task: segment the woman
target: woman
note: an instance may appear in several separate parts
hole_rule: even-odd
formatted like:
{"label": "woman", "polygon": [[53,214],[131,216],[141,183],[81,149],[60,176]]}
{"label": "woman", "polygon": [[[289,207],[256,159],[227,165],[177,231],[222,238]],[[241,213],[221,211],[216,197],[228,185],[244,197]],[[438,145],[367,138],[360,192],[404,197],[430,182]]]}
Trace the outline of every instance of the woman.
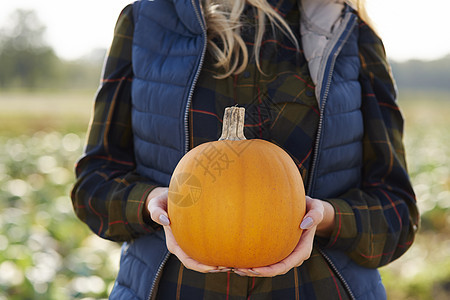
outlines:
{"label": "woman", "polygon": [[[154,0],[137,2],[125,8],[119,18],[96,101],[85,154],[76,165],[77,181],[72,193],[75,212],[99,236],[116,241],[124,241],[120,269],[111,299],[382,299],[386,297],[377,269],[400,256],[412,245],[418,222],[418,214],[413,191],[407,173],[402,141],[403,121],[395,100],[395,88],[381,41],[368,24],[363,3],[339,0],[207,0],[197,1]],[[224,108],[237,104],[246,108],[246,138],[264,138],[283,147],[297,164],[304,180],[307,193],[307,214],[298,224],[305,230],[295,250],[284,260],[271,266],[249,269],[232,269],[227,266],[206,266],[188,257],[177,244],[171,233],[167,211],[167,186],[177,162],[190,148],[219,138]]]}

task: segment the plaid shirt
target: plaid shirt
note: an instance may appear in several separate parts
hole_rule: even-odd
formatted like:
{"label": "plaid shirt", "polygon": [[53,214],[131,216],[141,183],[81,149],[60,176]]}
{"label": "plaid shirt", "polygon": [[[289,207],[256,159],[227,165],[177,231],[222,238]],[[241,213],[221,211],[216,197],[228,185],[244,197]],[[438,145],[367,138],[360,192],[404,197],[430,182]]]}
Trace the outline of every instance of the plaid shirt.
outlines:
{"label": "plaid shirt", "polygon": [[[361,21],[359,30],[364,32],[369,38],[360,43],[360,58],[362,63],[363,91],[363,114],[365,119],[363,189],[353,189],[338,199],[327,199],[336,209],[336,226],[329,240],[316,239],[317,245],[346,251],[358,264],[370,267],[378,267],[388,263],[405,252],[412,243],[418,222],[418,214],[413,193],[407,176],[402,141],[402,119],[397,106],[390,95],[381,100],[375,90],[377,86],[393,86],[382,44]],[[98,235],[116,241],[130,240],[160,229],[160,226],[143,217],[144,203],[147,195],[156,185],[135,172],[135,167],[131,119],[131,83],[133,79],[131,56],[133,33],[132,7],[128,6],[121,14],[116,27],[114,40],[106,62],[101,86],[97,95],[85,153],[76,166],[77,180],[72,193],[73,205],[78,216]],[[220,135],[223,110],[227,106],[238,104],[247,107],[245,134],[248,138],[260,138],[267,139],[283,147],[290,153],[300,170],[303,178],[307,178],[319,116],[318,104],[314,95],[314,87],[304,57],[284,35],[276,36],[269,30],[263,42],[261,50],[261,63],[264,73],[258,72],[253,60],[242,74],[222,80],[213,79],[212,60],[207,54],[189,112],[190,147],[209,141],[216,140]],[[348,295],[341,282],[315,246],[309,260],[284,275],[271,278],[244,278],[233,273],[213,274],[201,274],[184,268],[175,256],[171,256],[165,267],[159,286],[158,295],[160,299],[300,299],[347,299]],[[299,12],[294,1],[278,1],[276,9],[288,22],[294,33],[299,33]],[[254,36],[250,25],[243,32],[244,36]],[[246,14],[251,21],[253,12],[248,8]],[[251,54],[252,43],[246,43]]]}

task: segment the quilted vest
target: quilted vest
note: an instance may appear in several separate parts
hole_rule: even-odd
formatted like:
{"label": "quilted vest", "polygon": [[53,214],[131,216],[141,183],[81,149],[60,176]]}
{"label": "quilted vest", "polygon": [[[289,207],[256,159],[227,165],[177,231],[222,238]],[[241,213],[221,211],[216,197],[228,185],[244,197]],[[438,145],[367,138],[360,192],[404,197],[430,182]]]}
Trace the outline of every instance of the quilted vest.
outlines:
{"label": "quilted vest", "polygon": [[137,172],[164,186],[168,186],[171,175],[177,163],[186,152],[188,146],[186,125],[188,105],[193,92],[194,82],[198,76],[206,45],[206,33],[198,2],[189,0],[158,0],[154,1],[138,1],[134,5],[135,28],[132,53],[133,64],[134,77],[132,85],[132,124],[134,136],[135,154],[137,165]]}
{"label": "quilted vest", "polygon": [[[188,149],[187,114],[196,80],[201,69],[206,46],[204,21],[200,13],[198,0],[154,0],[150,1],[137,1],[134,5],[135,28],[133,46],[133,62],[134,78],[132,88],[132,114],[137,171],[166,187],[176,164]],[[321,198],[335,197],[349,188],[358,186],[362,161],[362,145],[363,125],[361,111],[361,95],[358,79],[360,65],[357,46],[358,32],[354,14],[347,11],[343,22],[325,54],[326,60],[320,69],[321,79],[316,89],[321,109],[321,115],[313,163],[307,189],[310,196]],[[169,254],[165,245],[162,231],[124,244],[118,277],[109,299],[151,299],[160,273]],[[386,295],[377,270],[369,269],[358,266],[343,253],[324,250],[324,256],[336,270],[354,299],[385,299]]]}
{"label": "quilted vest", "polygon": [[358,46],[358,31],[356,25],[356,16],[352,13],[348,12],[345,16],[341,26],[340,26],[325,50],[322,63],[319,69],[319,80],[316,87],[316,96],[319,100],[320,112],[320,118],[314,154],[313,164],[310,171],[310,177],[308,181],[307,191],[310,196],[321,199],[337,197],[349,189],[359,187],[360,183],[362,163],[362,141],[364,129],[361,109],[361,89],[359,79],[360,64]]}
{"label": "quilted vest", "polygon": [[[204,24],[198,8],[190,0],[177,0],[177,4],[168,0],[140,1],[134,5],[135,27],[135,36],[133,44],[133,61],[139,61],[139,64],[133,64],[134,77],[132,91],[132,117],[137,171],[158,183],[167,186],[173,171],[177,163],[188,149],[187,126],[186,128],[188,106],[194,89],[194,83],[200,70],[205,48]],[[325,56],[328,60],[319,71],[323,80],[319,82],[316,91],[321,107],[321,119],[315,153],[316,155],[309,182],[309,195],[320,198],[335,197],[359,181],[362,158],[361,144],[363,125],[360,109],[361,95],[358,81],[359,63],[357,44],[357,30],[353,30],[354,21],[345,20],[346,26],[341,34],[337,35]],[[151,31],[152,37],[148,38],[148,28],[157,28]],[[352,18],[353,14],[348,14],[347,19]],[[175,17],[166,18],[167,14]],[[180,9],[186,6],[190,9]]]}

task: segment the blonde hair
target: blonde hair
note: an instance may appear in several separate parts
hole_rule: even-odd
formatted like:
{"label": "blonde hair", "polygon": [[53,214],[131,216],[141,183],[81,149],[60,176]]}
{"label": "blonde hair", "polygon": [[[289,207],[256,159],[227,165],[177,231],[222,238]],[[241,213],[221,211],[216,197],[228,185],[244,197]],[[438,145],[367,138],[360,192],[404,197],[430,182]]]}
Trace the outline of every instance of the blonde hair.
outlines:
{"label": "blonde hair", "polygon": [[[248,3],[256,9],[258,21],[255,32],[253,52],[258,70],[262,73],[259,58],[260,49],[264,33],[266,29],[266,20],[268,19],[273,29],[276,27],[291,40],[298,49],[298,42],[288,24],[280,14],[274,10],[267,0],[201,0],[207,28],[207,36],[208,50],[215,61],[214,67],[223,70],[223,74],[217,74],[215,77],[219,79],[228,77],[233,74],[239,74],[243,72],[248,64],[249,56],[246,45],[240,34],[241,29],[243,25],[241,18],[246,3]],[[353,8],[357,10],[361,18],[368,23],[369,20],[365,7],[365,0],[346,0]]]}
{"label": "blonde hair", "polygon": [[375,29],[375,27],[371,19],[368,14],[366,6],[366,0],[345,0],[351,7],[357,11],[358,15],[361,19],[363,21],[369,25],[374,31]]}

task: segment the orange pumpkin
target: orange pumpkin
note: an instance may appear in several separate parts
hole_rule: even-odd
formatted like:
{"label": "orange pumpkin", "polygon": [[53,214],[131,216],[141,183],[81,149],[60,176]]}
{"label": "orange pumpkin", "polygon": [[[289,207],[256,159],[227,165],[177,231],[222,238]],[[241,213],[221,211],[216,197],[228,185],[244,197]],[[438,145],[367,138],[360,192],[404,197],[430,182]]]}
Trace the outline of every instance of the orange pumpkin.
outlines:
{"label": "orange pumpkin", "polygon": [[168,209],[173,234],[180,247],[191,257],[207,265],[240,268],[260,267],[279,262],[291,253],[297,244],[302,232],[299,226],[305,212],[305,195],[302,178],[297,167],[289,155],[279,147],[267,141],[258,139],[246,140],[243,134],[245,108],[232,107],[225,110],[222,137],[217,141],[202,144],[189,151],[179,162],[174,172],[169,186]]}

